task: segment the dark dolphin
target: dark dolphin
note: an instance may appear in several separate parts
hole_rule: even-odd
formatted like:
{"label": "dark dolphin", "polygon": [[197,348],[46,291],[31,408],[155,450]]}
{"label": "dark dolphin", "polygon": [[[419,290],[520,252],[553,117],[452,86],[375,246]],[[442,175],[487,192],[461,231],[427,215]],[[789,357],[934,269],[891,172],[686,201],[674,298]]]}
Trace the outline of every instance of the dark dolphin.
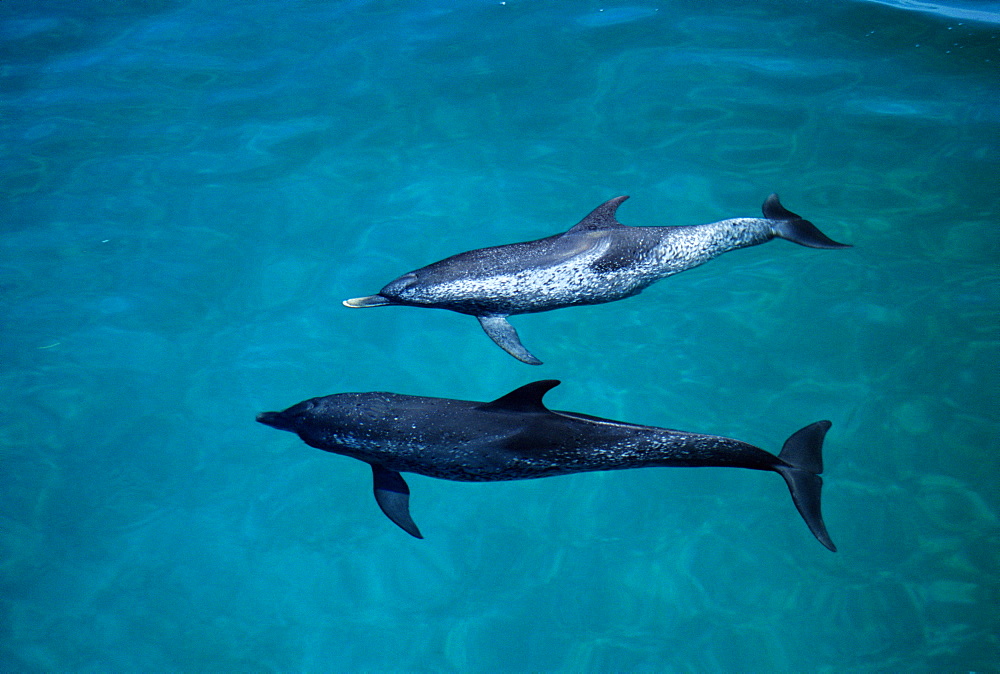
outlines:
{"label": "dark dolphin", "polygon": [[258,422],[297,434],[310,446],[364,461],[372,466],[376,500],[387,517],[414,537],[423,538],[409,513],[409,489],[400,472],[409,472],[455,481],[497,481],[536,478],[581,472],[662,466],[725,466],[778,472],[786,482],[796,507],[815,537],[831,551],[836,551],[821,516],[822,446],[830,421],[817,421],[791,435],[778,456],[739,440],[619,422],[577,413],[549,410],[542,401],[544,394],[560,382],[548,379],[526,385],[488,403],[377,392],[340,394],[306,400],[281,412],[266,412],[257,416]]}
{"label": "dark dolphin", "polygon": [[842,248],[850,246],[833,241],[808,221],[785,209],[774,193],[763,203],[763,218],[739,218],[695,226],[629,227],[618,222],[614,213],[627,196],[621,196],[605,202],[567,232],[533,241],[480,249],[462,253],[408,273],[389,283],[376,295],[346,300],[344,305],[354,308],[400,305],[447,309],[477,317],[488,336],[512,356],[528,364],[542,364],[522,344],[507,316],[544,311],[575,305],[605,303],[633,296],[661,278],[701,265],[725,252],[781,238],[812,248]]}

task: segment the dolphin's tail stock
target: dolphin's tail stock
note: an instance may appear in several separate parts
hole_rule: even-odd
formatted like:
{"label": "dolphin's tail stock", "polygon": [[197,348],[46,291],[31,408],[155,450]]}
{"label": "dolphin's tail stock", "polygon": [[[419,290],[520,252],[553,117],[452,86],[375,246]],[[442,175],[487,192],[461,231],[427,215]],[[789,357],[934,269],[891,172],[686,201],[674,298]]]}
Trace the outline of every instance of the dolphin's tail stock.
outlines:
{"label": "dolphin's tail stock", "polygon": [[822,479],[819,474],[823,472],[822,447],[825,435],[832,425],[830,421],[818,421],[799,430],[787,439],[778,457],[782,463],[774,469],[785,479],[796,507],[814,536],[829,550],[836,552],[836,547],[830,538],[821,514],[821,499]]}
{"label": "dolphin's tail stock", "polygon": [[773,229],[774,235],[801,245],[814,248],[832,249],[852,247],[848,244],[844,244],[834,241],[828,237],[811,222],[784,208],[776,194],[771,194],[765,201],[762,207],[763,215],[769,220],[773,221]]}

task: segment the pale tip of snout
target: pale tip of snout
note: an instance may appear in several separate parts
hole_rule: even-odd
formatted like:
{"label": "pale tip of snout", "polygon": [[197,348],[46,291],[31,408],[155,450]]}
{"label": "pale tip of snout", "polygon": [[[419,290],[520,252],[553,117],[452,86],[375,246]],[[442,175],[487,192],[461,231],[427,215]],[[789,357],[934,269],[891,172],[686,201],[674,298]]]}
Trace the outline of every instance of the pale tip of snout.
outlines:
{"label": "pale tip of snout", "polygon": [[265,425],[274,426],[277,421],[277,418],[279,413],[275,412],[263,412],[256,415],[256,421]]}
{"label": "pale tip of snout", "polygon": [[392,303],[388,299],[380,295],[369,296],[349,299],[343,301],[343,305],[350,308],[365,308],[386,305]]}

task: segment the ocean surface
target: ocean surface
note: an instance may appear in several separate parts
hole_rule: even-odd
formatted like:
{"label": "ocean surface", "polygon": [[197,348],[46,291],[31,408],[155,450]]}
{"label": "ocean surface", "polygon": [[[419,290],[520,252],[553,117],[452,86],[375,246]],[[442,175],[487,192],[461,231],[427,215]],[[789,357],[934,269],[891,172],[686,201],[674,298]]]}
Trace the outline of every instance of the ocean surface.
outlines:
{"label": "ocean surface", "polygon": [[[265,672],[416,671],[470,672],[998,672],[1000,664],[1000,4],[854,1],[437,1],[1,0],[0,19],[0,670],[6,672]],[[748,470],[656,468],[478,485],[410,476],[411,510],[427,539],[412,539],[386,519],[373,501],[369,467],[254,422],[256,414],[329,393],[372,390],[488,401],[532,380],[563,380],[545,399],[555,409],[738,438],[776,452],[792,431],[829,418],[823,511],[838,553],[828,552],[808,533],[778,475]],[[468,315],[400,307],[354,311],[340,301],[374,293],[398,275],[456,253],[563,232],[607,198],[629,194],[617,215],[625,225],[689,225],[757,214],[770,192],[850,250],[814,250],[779,241],[725,255],[619,302],[512,318],[526,346],[546,363],[532,368],[502,353]]]}

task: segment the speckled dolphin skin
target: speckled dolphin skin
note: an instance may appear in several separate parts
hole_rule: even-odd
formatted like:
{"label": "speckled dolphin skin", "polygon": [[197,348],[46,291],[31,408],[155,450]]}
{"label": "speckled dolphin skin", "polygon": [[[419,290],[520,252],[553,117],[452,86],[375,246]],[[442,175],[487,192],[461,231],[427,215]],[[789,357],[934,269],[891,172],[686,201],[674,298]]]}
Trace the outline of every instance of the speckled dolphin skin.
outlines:
{"label": "speckled dolphin skin", "polygon": [[462,253],[408,273],[389,283],[376,295],[345,300],[344,305],[354,308],[400,305],[447,309],[477,317],[487,335],[512,356],[530,365],[542,363],[524,347],[507,317],[511,315],[546,311],[574,305],[606,303],[635,295],[657,280],[700,265],[728,251],[782,238],[812,248],[849,248],[830,239],[808,221],[785,209],[774,193],[763,203],[763,218],[737,218],[696,226],[638,227],[624,226],[616,220],[616,209],[628,196],[620,196],[605,202],[567,232],[533,241],[480,249]]}
{"label": "speckled dolphin skin", "polygon": [[376,500],[386,516],[414,537],[423,538],[409,513],[409,489],[400,472],[410,472],[454,481],[496,481],[538,478],[572,473],[661,466],[688,467],[709,466],[745,468],[778,472],[785,480],[797,509],[816,538],[831,551],[836,551],[821,516],[822,446],[830,421],[818,421],[789,436],[778,456],[736,439],[619,422],[577,413],[549,410],[542,401],[544,394],[560,383],[554,379],[530,383],[488,403],[377,392],[340,394],[306,400],[281,412],[266,412],[256,416],[259,423],[295,433],[310,446],[366,462],[372,466]]}

